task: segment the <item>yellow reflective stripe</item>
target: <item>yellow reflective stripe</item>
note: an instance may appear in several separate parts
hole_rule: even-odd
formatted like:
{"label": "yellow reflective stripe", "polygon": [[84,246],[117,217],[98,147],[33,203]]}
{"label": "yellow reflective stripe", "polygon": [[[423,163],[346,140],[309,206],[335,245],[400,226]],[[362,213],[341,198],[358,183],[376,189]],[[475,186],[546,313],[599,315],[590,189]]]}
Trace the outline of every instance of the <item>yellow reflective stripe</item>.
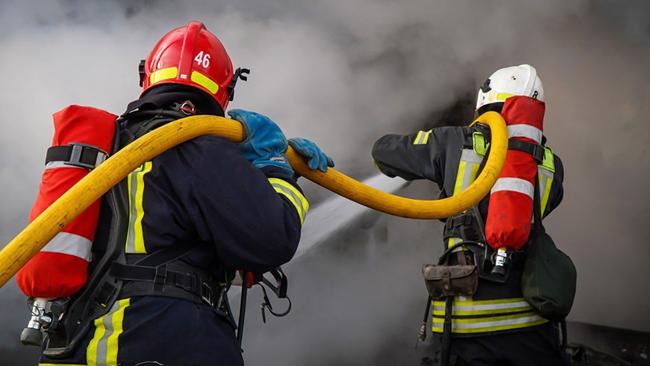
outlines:
{"label": "yellow reflective stripe", "polygon": [[507,93],[497,93],[496,96],[496,101],[504,101],[508,98],[513,96],[515,94]]}
{"label": "yellow reflective stripe", "polygon": [[467,161],[463,160],[461,160],[459,164],[458,171],[455,184],[454,189],[453,195],[457,195],[463,191],[463,184],[467,163]]}
{"label": "yellow reflective stripe", "polygon": [[476,154],[482,157],[487,153],[487,149],[489,145],[489,142],[486,143],[486,141],[482,133],[480,132],[473,132],[472,136],[473,140],[473,149]]}
{"label": "yellow reflective stripe", "polygon": [[[553,180],[552,176],[550,177],[543,175],[539,175],[540,187],[543,187],[543,191],[541,193],[542,198],[540,203],[540,207],[541,215],[543,216],[549,199]],[[542,185],[542,180],[544,180],[544,182]]]}
{"label": "yellow reflective stripe", "polygon": [[268,180],[276,192],[286,197],[293,204],[297,211],[303,224],[304,219],[309,209],[309,204],[307,200],[301,192],[289,183],[281,179],[277,178],[269,178]]}
{"label": "yellow reflective stripe", "polygon": [[205,75],[197,71],[193,71],[191,75],[191,81],[192,81],[202,86],[212,93],[212,94],[216,94],[219,89],[219,85],[215,82]]}
{"label": "yellow reflective stripe", "polygon": [[161,81],[174,78],[178,75],[178,71],[177,67],[170,67],[168,68],[160,69],[154,72],[150,75],[150,84],[152,85],[160,81]]}
{"label": "yellow reflective stripe", "polygon": [[93,337],[87,349],[87,362],[88,366],[117,366],[118,340],[123,331],[124,310],[131,304],[129,298],[116,301],[113,305],[109,313],[99,318],[95,319],[94,324],[96,329]]}
{"label": "yellow reflective stripe", "polygon": [[555,173],[554,155],[552,151],[549,147],[544,147],[544,155],[542,163],[542,167],[549,171],[553,173]]}
{"label": "yellow reflective stripe", "polygon": [[[548,320],[541,317],[533,312],[528,312],[519,314],[477,318],[459,319],[452,319],[452,333],[479,333],[522,328],[534,326],[546,323]],[[443,332],[444,318],[433,318],[432,331],[437,333]]]}
{"label": "yellow reflective stripe", "polygon": [[144,177],[152,168],[152,163],[150,160],[129,174],[127,181],[129,198],[129,225],[127,235],[125,250],[126,253],[146,253],[146,247],[144,241],[142,225],[142,220],[144,216],[143,200],[145,187],[144,181]]}
{"label": "yellow reflective stripe", "polygon": [[[528,311],[532,310],[529,304],[522,298],[516,298],[489,300],[469,300],[463,301],[456,298],[453,307],[452,316],[479,315],[503,314]],[[444,317],[445,313],[445,301],[434,301],[432,313],[435,316],[439,316]]]}
{"label": "yellow reflective stripe", "polygon": [[99,318],[95,319],[94,323],[95,327],[94,335],[88,346],[87,351],[87,359],[86,361],[88,365],[97,365],[98,354],[97,356],[99,342],[104,337],[105,331],[104,323],[103,321],[105,317],[110,315],[110,313]]}
{"label": "yellow reflective stripe", "polygon": [[419,131],[413,143],[415,145],[419,145],[426,144],[428,141],[429,137],[432,132],[432,130],[427,130],[429,131]]}

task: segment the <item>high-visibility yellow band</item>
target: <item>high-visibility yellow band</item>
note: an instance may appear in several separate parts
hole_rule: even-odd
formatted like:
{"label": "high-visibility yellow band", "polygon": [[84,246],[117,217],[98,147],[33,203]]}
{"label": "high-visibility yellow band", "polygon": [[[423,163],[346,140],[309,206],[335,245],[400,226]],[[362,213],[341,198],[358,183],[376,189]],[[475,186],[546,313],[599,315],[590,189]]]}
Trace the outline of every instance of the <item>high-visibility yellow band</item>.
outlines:
{"label": "high-visibility yellow band", "polygon": [[[452,318],[452,333],[481,333],[530,327],[540,325],[549,321],[532,312],[527,312],[518,314],[488,317],[461,319]],[[432,331],[438,333],[443,332],[444,318],[434,317],[432,324]]]}
{"label": "high-visibility yellow band", "polygon": [[541,165],[542,167],[551,172],[555,173],[554,155],[552,151],[549,147],[544,147],[544,152],[543,161]]}
{"label": "high-visibility yellow band", "polygon": [[219,85],[215,82],[205,75],[197,71],[193,71],[191,75],[191,81],[192,81],[204,87],[213,94],[216,94],[219,89]]}
{"label": "high-visibility yellow band", "polygon": [[125,310],[130,304],[129,298],[116,301],[109,312],[103,316],[94,320],[95,330],[94,335],[89,344],[86,356],[88,366],[102,366],[117,365],[118,340],[123,331],[123,323]]}
{"label": "high-visibility yellow band", "polygon": [[160,69],[154,72],[150,75],[150,84],[152,85],[160,81],[166,80],[169,79],[176,78],[178,74],[178,70],[177,67],[170,67],[166,68]]}
{"label": "high-visibility yellow band", "polygon": [[146,249],[143,232],[142,221],[145,213],[143,205],[144,191],[145,189],[144,176],[152,170],[152,162],[150,161],[145,163],[128,175],[127,179],[129,199],[129,224],[127,234],[125,249],[125,253],[135,253],[142,254],[146,253]]}
{"label": "high-visibility yellow band", "polygon": [[504,101],[508,98],[514,96],[514,94],[508,93],[497,93],[495,98],[497,102],[498,101]]}
{"label": "high-visibility yellow band", "polygon": [[[512,298],[508,299],[486,300],[483,301],[477,300],[474,301],[470,300],[462,301],[456,300],[453,305],[452,316],[481,315],[485,315],[504,314],[520,312],[531,311],[532,309],[528,303],[522,298]],[[439,316],[444,317],[445,313],[445,301],[434,301],[432,313],[435,316]]]}
{"label": "high-visibility yellow band", "polygon": [[281,179],[277,178],[269,178],[268,180],[276,192],[284,196],[293,204],[297,211],[300,217],[301,223],[304,223],[304,219],[309,209],[309,205],[308,201],[301,192],[289,183]]}
{"label": "high-visibility yellow band", "polygon": [[489,144],[489,142],[486,143],[484,136],[481,132],[473,132],[472,136],[473,140],[473,146],[474,152],[478,155],[483,157],[486,155]]}
{"label": "high-visibility yellow band", "polygon": [[415,145],[422,145],[427,144],[430,134],[431,136],[432,130],[427,130],[429,131],[419,131],[413,143]]}
{"label": "high-visibility yellow band", "polygon": [[460,194],[463,190],[463,183],[466,170],[467,163],[465,160],[461,160],[458,167],[458,172],[456,178],[453,195]]}
{"label": "high-visibility yellow band", "polygon": [[546,175],[548,174],[539,174],[539,184],[541,191],[541,195],[540,208],[541,214],[543,217],[549,199],[552,186],[553,182],[553,174]]}

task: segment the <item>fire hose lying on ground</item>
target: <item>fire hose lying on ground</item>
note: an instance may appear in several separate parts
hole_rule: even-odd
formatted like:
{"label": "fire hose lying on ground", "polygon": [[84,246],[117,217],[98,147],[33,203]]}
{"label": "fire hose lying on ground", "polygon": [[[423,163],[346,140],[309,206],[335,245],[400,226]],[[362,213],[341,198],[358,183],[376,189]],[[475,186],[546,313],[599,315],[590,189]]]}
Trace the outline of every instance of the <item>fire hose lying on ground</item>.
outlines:
{"label": "fire hose lying on ground", "polygon": [[[43,212],[0,251],[0,288],[62,229],[138,166],[177,145],[202,135],[211,135],[223,137],[234,142],[240,142],[245,138],[243,127],[238,121],[220,117],[203,115],[183,118],[151,131],[119,151],[83,178]],[[437,219],[450,217],[474,206],[487,194],[497,179],[503,166],[508,146],[507,130],[503,119],[497,112],[488,112],[477,118],[477,122],[488,125],[492,131],[491,151],[484,168],[473,184],[460,194],[440,200],[416,200],[386,193],[364,184],[334,169],[330,169],[325,173],[315,170],[310,170],[300,156],[290,146],[287,154],[290,164],[297,173],[331,191],[370,208],[392,215],[416,219]]]}

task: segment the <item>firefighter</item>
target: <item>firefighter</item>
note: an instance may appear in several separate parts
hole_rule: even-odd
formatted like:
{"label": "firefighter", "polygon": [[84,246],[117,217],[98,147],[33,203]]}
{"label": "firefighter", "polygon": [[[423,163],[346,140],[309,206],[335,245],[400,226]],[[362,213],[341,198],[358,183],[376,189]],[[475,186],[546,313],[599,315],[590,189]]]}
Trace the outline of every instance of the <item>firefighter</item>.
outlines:
{"label": "firefighter", "polygon": [[[521,172],[523,163],[505,167],[491,194],[484,198],[476,208],[446,220],[444,231],[444,248],[449,248],[462,241],[477,241],[490,244],[491,260],[497,258],[510,261],[480,275],[476,291],[470,296],[458,296],[454,298],[451,313],[449,363],[458,365],[560,365],[565,363],[559,340],[558,325],[537,315],[522,297],[521,278],[525,249],[515,246],[507,250],[494,242],[506,237],[511,244],[518,240],[512,238],[523,230],[525,235],[522,245],[528,240],[532,215],[535,179],[539,179],[540,210],[544,217],[558,206],[563,196],[563,166],[561,160],[546,146],[541,127],[544,110],[544,96],[542,83],[534,68],[528,64],[499,69],[487,79],[478,92],[476,116],[488,111],[501,112],[507,122],[510,142],[506,165],[512,156],[533,162],[532,170],[527,167],[528,181],[522,177],[502,176]],[[428,179],[438,184],[442,198],[459,194],[471,184],[480,172],[484,158],[489,152],[489,128],[480,124],[458,127],[440,127],[407,135],[387,135],[380,138],[374,145],[372,154],[380,170],[389,177],[399,176],[407,180]],[[446,301],[432,302],[432,331],[441,335],[445,329]],[[457,256],[467,262],[484,260],[468,247],[461,246],[453,251],[463,253]],[[499,194],[507,196],[505,202],[498,202]],[[518,124],[511,124],[509,120],[521,119]],[[502,273],[503,268],[508,268],[508,276]],[[501,258],[495,254],[507,253]]]}
{"label": "firefighter", "polygon": [[[175,147],[139,167],[109,193],[103,204],[93,251],[89,282],[69,303],[57,331],[51,332],[40,365],[242,365],[243,361],[226,293],[237,270],[260,274],[289,261],[295,253],[309,205],[285,156],[288,143],[307,159],[310,167],[324,171],[334,163],[315,144],[305,139],[287,140],[278,126],[266,116],[243,110],[231,110],[227,114],[244,124],[247,138],[239,145],[222,138],[203,136]],[[233,70],[230,58],[218,38],[201,23],[194,21],[163,36],[140,66],[142,93],[139,99],[129,104],[124,114],[117,119],[118,131],[116,150],[156,127],[183,117],[200,114],[223,116],[238,78],[245,78],[244,70]]]}

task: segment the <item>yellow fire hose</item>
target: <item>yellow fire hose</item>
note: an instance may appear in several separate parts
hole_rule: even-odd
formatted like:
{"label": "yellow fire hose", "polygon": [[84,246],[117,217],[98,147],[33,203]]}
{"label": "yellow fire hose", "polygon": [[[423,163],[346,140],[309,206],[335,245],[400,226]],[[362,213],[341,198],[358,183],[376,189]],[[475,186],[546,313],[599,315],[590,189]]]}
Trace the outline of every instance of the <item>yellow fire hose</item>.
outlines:
{"label": "yellow fire hose", "polygon": [[[192,116],[175,121],[148,133],[127,146],[108,159],[76,184],[44,211],[10,242],[0,253],[0,288],[62,229],[93,203],[140,165],[174,146],[202,135],[220,136],[235,142],[243,141],[244,133],[242,125],[236,121],[216,116]],[[482,172],[473,183],[462,194],[439,200],[417,200],[392,195],[368,186],[331,168],[325,173],[310,170],[300,156],[290,148],[287,154],[290,163],[296,172],[310,180],[338,194],[363,205],[396,216],[419,219],[437,219],[452,216],[473,206],[485,196],[494,184],[504,163],[507,149],[507,132],[504,120],[497,112],[487,112],[476,120],[490,126],[492,139],[490,154]]]}

